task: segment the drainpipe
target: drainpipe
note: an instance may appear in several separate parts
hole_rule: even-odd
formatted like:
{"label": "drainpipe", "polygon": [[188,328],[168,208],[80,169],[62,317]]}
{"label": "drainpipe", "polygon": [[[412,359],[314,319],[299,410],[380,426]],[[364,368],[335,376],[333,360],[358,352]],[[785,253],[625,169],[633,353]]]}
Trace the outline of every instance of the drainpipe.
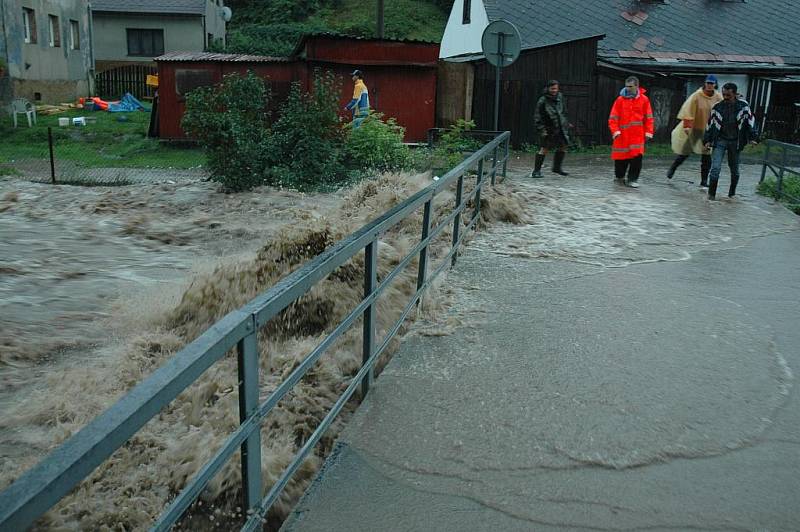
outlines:
{"label": "drainpipe", "polygon": [[[7,75],[9,79],[9,87],[11,87],[10,72],[10,60],[8,44],[8,35],[5,24],[5,3],[1,0],[0,1],[0,30],[2,30],[4,48],[5,52],[4,57],[1,57],[6,64],[4,76]],[[2,89],[2,78],[0,78],[0,101],[2,101],[3,92]]]}
{"label": "drainpipe", "polygon": [[96,67],[95,62],[94,48],[93,31],[93,14],[91,2],[87,2],[88,35],[88,39],[89,43],[88,47],[89,57],[89,67],[87,77],[89,94],[86,96],[91,96],[94,92],[94,79]]}

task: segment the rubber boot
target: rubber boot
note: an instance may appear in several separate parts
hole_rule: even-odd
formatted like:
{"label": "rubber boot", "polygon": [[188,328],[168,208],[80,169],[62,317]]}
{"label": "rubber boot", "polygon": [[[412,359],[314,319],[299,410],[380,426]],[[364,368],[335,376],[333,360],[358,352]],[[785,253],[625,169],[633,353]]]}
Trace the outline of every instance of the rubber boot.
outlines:
{"label": "rubber boot", "polygon": [[708,187],[708,177],[711,167],[711,155],[702,154],[701,157],[701,180],[700,187]]}
{"label": "rubber boot", "polygon": [[554,160],[552,168],[552,171],[557,174],[564,176],[570,175],[562,169],[562,165],[565,158],[566,152],[561,151],[557,151],[554,156]]}
{"label": "rubber boot", "polygon": [[710,180],[709,184],[708,193],[708,200],[712,200],[716,199],[716,193],[718,184],[718,180]]}
{"label": "rubber boot", "polygon": [[678,156],[673,162],[668,171],[666,176],[668,179],[672,179],[678,167],[686,160],[687,156]]}
{"label": "rubber boot", "polygon": [[542,178],[543,176],[541,172],[541,169],[543,165],[545,158],[545,154],[536,154],[535,159],[535,164],[534,169],[531,175],[532,178]]}
{"label": "rubber boot", "polygon": [[731,178],[731,182],[730,184],[728,197],[733,198],[736,194],[736,188],[738,184],[739,178],[738,174],[737,176],[732,175]]}

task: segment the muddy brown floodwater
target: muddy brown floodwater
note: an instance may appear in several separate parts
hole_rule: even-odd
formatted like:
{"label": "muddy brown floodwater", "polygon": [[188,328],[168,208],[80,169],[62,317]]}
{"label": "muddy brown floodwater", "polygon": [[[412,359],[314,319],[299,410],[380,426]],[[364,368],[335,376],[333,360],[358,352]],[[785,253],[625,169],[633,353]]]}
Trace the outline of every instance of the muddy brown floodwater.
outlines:
{"label": "muddy brown floodwater", "polygon": [[109,336],[128,330],[132,316],[119,320],[122,309],[146,317],[151,307],[168,304],[178,294],[189,273],[254,250],[285,224],[319,217],[342,200],[340,194],[312,195],[268,189],[233,196],[219,193],[215,184],[204,182],[167,185],[143,185],[99,188],[47,185],[9,179],[0,182],[0,319],[0,383],[5,391],[27,384],[32,366],[55,362],[66,352],[86,351],[108,342]]}
{"label": "muddy brown floodwater", "polygon": [[[340,193],[313,195],[270,189],[235,195],[218,194],[215,185],[203,182],[100,188],[53,186],[10,179],[0,181],[0,450],[0,490],[74,433],[222,316],[241,305],[354,230],[432,182],[429,175],[384,175]],[[37,523],[37,530],[145,529],[200,467],[209,460],[238,423],[236,357],[228,355],[211,368]],[[259,338],[262,401],[361,299],[363,288],[363,256],[358,255],[327,277],[266,326]],[[269,488],[336,400],[360,366],[361,332],[357,323],[335,343],[266,420],[262,428],[262,473]],[[186,530],[227,529],[242,519],[238,496],[240,472],[235,458],[214,478],[181,527]],[[288,485],[268,518],[272,525],[280,522],[308,484],[353,408],[350,404]],[[420,239],[422,209],[382,235],[378,246],[380,279],[387,275]],[[385,336],[416,289],[416,265],[413,261],[378,299],[378,340]],[[483,222],[523,222],[521,197],[513,187],[502,185],[486,191],[480,202]],[[433,227],[449,213],[455,198],[452,191],[443,191],[434,204]],[[450,229],[431,245],[430,256],[435,261],[450,248]],[[438,312],[442,298],[428,296],[420,315]]]}

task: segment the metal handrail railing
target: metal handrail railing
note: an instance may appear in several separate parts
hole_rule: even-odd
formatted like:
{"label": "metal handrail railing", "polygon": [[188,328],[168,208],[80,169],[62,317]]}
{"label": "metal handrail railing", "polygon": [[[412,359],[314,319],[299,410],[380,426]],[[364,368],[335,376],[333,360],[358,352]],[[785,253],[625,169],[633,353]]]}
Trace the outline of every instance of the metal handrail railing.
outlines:
{"label": "metal handrail railing", "polygon": [[[775,196],[777,200],[787,197],[794,202],[800,203],[800,197],[796,197],[785,193],[783,189],[783,182],[786,172],[800,177],[800,145],[791,144],[770,139],[765,141],[766,147],[762,165],[762,170],[759,183],[765,180],[767,168],[769,168],[776,177],[776,185]],[[781,151],[780,163],[774,161],[770,159],[771,153]],[[789,154],[791,151],[795,157],[798,163],[793,166],[789,166]]]}
{"label": "metal handrail railing", "polygon": [[[462,132],[462,135],[477,141],[488,139],[492,139],[503,133],[502,131],[483,130],[471,129]],[[427,142],[429,148],[433,148],[437,139],[443,134],[447,132],[448,128],[429,128],[427,134]],[[492,161],[491,184],[495,186],[496,180],[499,152],[500,148],[498,144],[493,150]],[[505,177],[507,170],[507,162],[509,157],[510,145],[510,140],[505,143],[505,147],[502,160],[503,164],[501,175]]]}
{"label": "metal handrail railing", "polygon": [[[365,396],[372,382],[375,364],[433,280],[447,267],[455,264],[458,250],[466,234],[475,227],[479,217],[481,191],[489,174],[493,182],[501,164],[504,177],[508,158],[510,133],[502,132],[439,179],[333,246],[239,309],[227,314],[109,408],[0,493],[0,531],[26,529],[90,474],[98,466],[233,347],[237,348],[240,426],[231,433],[211,460],[200,469],[155,522],[151,530],[168,530],[199,496],[210,480],[237,451],[241,449],[243,503],[249,516],[242,530],[256,530],[288,481],[360,385]],[[306,373],[332,343],[361,316],[363,320],[363,343],[362,366],[340,397],[273,486],[262,496],[260,428],[264,418]],[[257,333],[268,322],[328,275],[363,250],[365,254],[364,298],[332,332],[320,343],[264,402],[259,403],[258,352]],[[379,236],[420,208],[424,207],[421,240],[411,251],[379,284],[377,280],[377,245]],[[381,344],[376,346],[376,299],[417,255],[419,259],[417,290]],[[435,227],[431,228],[433,198],[454,181],[457,187],[454,210]],[[453,226],[452,247],[440,264],[428,275],[428,247],[452,222]],[[464,195],[464,177],[474,169],[478,170],[475,187]],[[462,233],[461,217],[470,201],[474,201],[474,210]],[[484,163],[493,154],[491,168],[485,172]],[[498,151],[503,151],[506,156],[498,161]]]}

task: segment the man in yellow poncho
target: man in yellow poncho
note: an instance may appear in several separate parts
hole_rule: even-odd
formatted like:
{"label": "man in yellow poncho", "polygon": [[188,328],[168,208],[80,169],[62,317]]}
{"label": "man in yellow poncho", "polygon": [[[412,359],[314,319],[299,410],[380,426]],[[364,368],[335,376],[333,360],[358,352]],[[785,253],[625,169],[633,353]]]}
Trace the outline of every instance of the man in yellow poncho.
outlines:
{"label": "man in yellow poncho", "polygon": [[708,188],[708,177],[711,166],[711,158],[710,151],[703,146],[703,136],[713,107],[722,100],[722,96],[717,90],[717,78],[713,75],[707,75],[704,85],[696,91],[684,102],[677,116],[681,121],[672,132],[671,141],[672,151],[678,155],[667,172],[667,178],[672,179],[677,168],[693,153],[701,155],[701,188]]}

